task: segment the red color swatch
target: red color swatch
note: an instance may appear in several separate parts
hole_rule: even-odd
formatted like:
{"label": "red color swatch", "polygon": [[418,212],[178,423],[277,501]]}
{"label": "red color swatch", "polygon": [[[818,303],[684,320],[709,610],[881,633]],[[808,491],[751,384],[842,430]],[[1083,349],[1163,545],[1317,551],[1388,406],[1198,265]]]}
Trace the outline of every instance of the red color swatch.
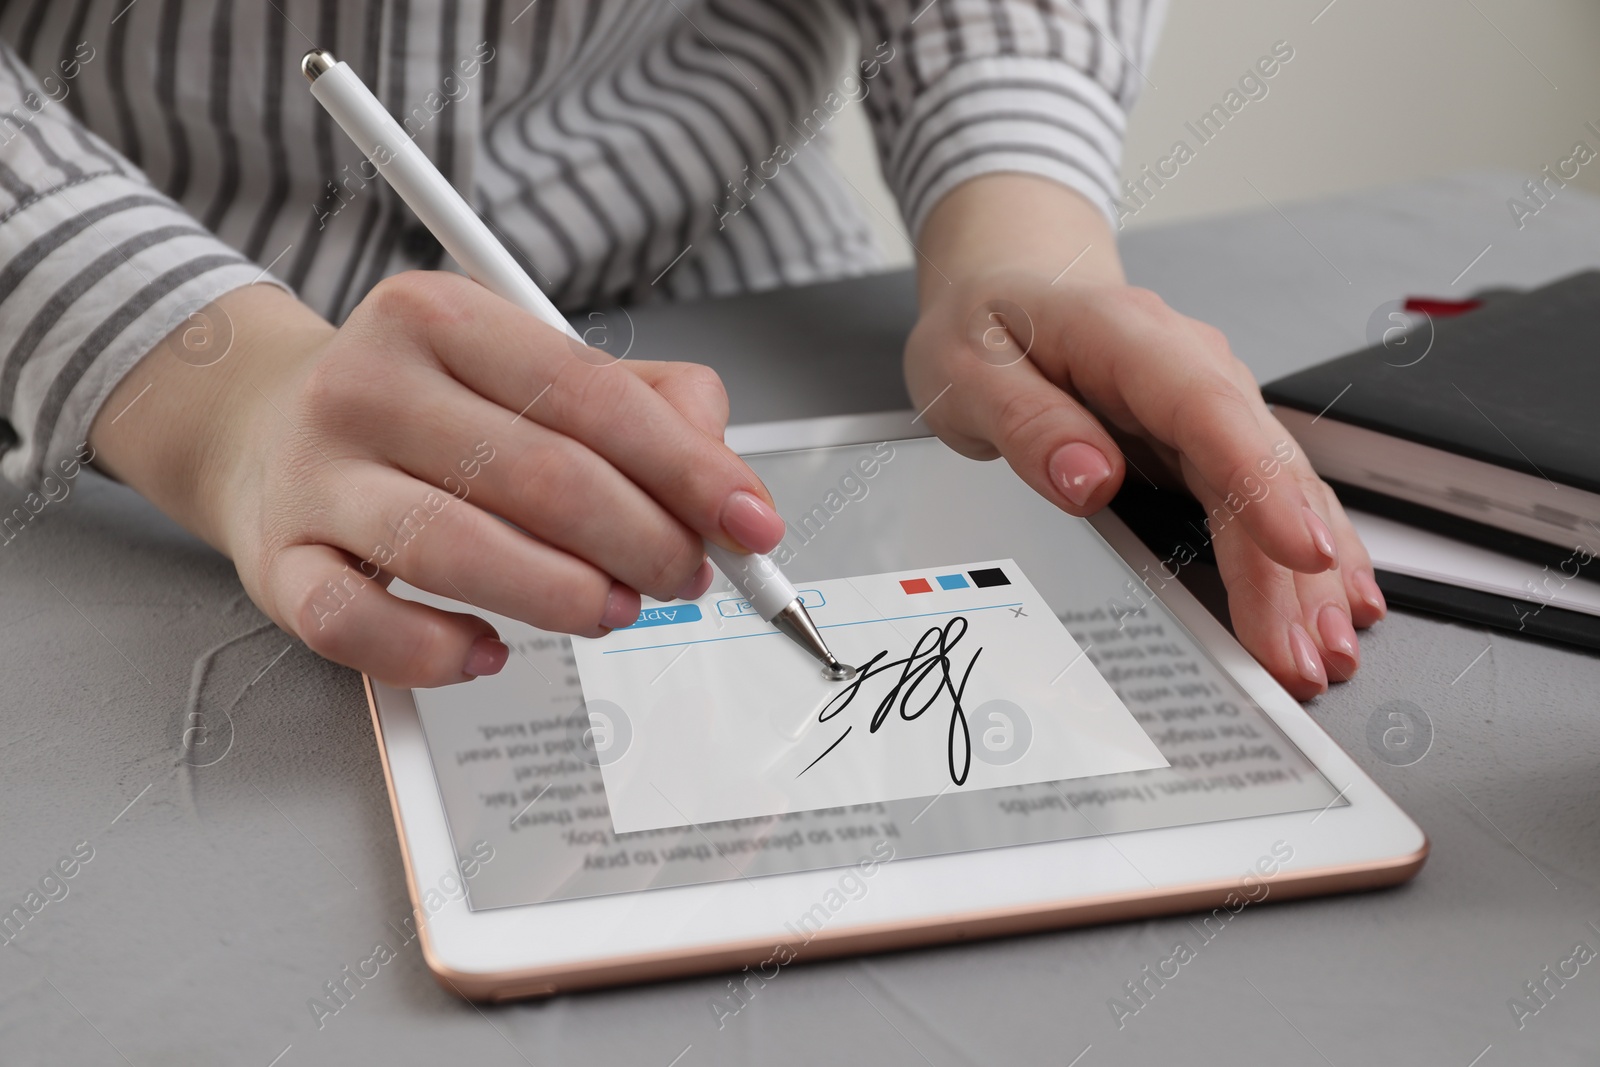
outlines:
{"label": "red color swatch", "polygon": [[931,585],[925,578],[917,578],[899,581],[906,594],[911,594],[931,592]]}

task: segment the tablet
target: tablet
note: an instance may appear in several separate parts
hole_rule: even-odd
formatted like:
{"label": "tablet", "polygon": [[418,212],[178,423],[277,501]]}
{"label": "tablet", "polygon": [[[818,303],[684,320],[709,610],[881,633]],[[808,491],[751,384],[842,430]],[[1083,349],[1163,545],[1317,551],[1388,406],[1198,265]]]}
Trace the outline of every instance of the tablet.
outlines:
{"label": "tablet", "polygon": [[[793,961],[1176,912],[1200,911],[1203,930],[1219,930],[1244,908],[1272,900],[1397,884],[1421,869],[1428,843],[1420,830],[1240,646],[1113,514],[1074,519],[1037,496],[1003,464],[968,461],[920,431],[907,412],[732,428],[728,439],[766,482],[790,528],[777,559],[830,642],[873,666],[850,700],[817,689],[816,668],[723,585],[692,604],[645,605],[638,623],[587,643],[483,612],[514,651],[501,674],[431,691],[366,684],[424,956],[440,981],[470,999],[507,999],[724,969],[759,984]],[[396,592],[440,605],[475,610],[395,583]]]}

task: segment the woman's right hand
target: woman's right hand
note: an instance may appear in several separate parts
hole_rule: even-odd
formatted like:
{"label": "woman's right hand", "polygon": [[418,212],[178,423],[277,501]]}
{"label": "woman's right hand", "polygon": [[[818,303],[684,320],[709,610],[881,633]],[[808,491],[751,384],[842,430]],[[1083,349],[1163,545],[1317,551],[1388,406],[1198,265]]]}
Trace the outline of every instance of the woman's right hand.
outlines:
{"label": "woman's right hand", "polygon": [[208,319],[231,322],[232,349],[215,364],[183,357],[184,325],[124,377],[102,408],[90,435],[97,462],[233,559],[247,593],[269,617],[316,652],[397,687],[437,686],[499,671],[509,653],[488,621],[400,599],[386,589],[391,578],[546,629],[595,636],[635,621],[643,593],[658,599],[698,597],[712,580],[701,537],[740,551],[771,551],[785,529],[762,482],[722,441],[729,407],[716,374],[700,365],[619,361],[576,342],[462,277],[444,272],[411,272],[381,282],[337,330],[280,289],[259,285],[232,291],[207,309]]}

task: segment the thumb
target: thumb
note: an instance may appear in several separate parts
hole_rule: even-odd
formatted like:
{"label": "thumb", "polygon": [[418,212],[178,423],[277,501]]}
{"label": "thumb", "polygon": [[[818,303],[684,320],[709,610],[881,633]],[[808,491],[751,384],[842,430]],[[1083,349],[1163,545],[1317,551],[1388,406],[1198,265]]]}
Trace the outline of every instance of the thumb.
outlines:
{"label": "thumb", "polygon": [[912,397],[926,424],[955,450],[976,459],[1001,455],[1028,485],[1069,513],[1082,516],[1101,509],[1116,494],[1125,473],[1124,455],[1098,420],[1077,401],[1045,377],[1028,356],[1033,340],[1031,327],[1022,318],[1021,310],[1000,300],[995,308],[980,309],[960,332],[938,327],[921,337],[914,331],[907,350],[907,378]]}

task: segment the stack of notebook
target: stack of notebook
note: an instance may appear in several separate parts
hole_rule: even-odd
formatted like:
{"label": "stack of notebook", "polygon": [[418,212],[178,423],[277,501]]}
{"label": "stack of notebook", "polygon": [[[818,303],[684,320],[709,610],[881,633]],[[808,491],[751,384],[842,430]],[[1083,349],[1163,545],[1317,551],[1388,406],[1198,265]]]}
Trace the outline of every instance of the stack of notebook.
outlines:
{"label": "stack of notebook", "polygon": [[1262,391],[1320,474],[1338,490],[1379,565],[1379,584],[1392,602],[1551,639],[1600,648],[1600,527],[1600,272],[1586,272],[1525,293],[1497,297],[1475,310],[1449,318],[1425,318],[1410,333],[1269,383]]}

